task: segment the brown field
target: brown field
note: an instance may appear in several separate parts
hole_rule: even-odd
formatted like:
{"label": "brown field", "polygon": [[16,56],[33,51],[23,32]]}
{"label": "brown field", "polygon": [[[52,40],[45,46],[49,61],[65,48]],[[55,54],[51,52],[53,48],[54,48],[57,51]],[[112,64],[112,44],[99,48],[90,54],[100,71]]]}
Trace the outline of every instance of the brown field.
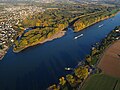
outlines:
{"label": "brown field", "polygon": [[98,65],[99,68],[102,69],[103,73],[107,75],[110,75],[111,76],[120,78],[120,57],[117,55],[120,54],[120,40],[119,40],[113,44],[107,49],[105,50],[104,54],[101,59],[100,63]]}

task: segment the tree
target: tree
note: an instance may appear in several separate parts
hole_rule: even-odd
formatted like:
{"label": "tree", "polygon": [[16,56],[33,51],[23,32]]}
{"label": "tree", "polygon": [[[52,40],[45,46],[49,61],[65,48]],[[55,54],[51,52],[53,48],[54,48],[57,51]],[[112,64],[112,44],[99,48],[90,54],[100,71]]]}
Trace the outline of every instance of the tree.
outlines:
{"label": "tree", "polygon": [[61,77],[59,80],[59,84],[63,86],[66,84],[66,81],[64,77]]}
{"label": "tree", "polygon": [[38,21],[36,24],[36,26],[40,26],[41,25]]}
{"label": "tree", "polygon": [[64,29],[65,27],[65,25],[63,24],[59,24],[58,26],[58,30],[60,30],[60,31]]}
{"label": "tree", "polygon": [[60,90],[60,87],[55,84],[51,86],[47,89],[50,90]]}
{"label": "tree", "polygon": [[88,68],[84,67],[80,67],[82,66],[79,67],[74,70],[76,71],[74,71],[76,76],[81,79],[85,79],[88,75]]}
{"label": "tree", "polygon": [[48,38],[52,37],[53,33],[51,32],[49,32],[47,36]]}
{"label": "tree", "polygon": [[74,77],[72,75],[68,74],[67,76],[66,74],[66,78],[70,85],[72,85],[75,81]]}
{"label": "tree", "polygon": [[21,40],[21,42],[19,44],[19,46],[24,46],[28,44],[27,40],[25,39]]}
{"label": "tree", "polygon": [[0,49],[3,49],[5,47],[2,45],[0,45]]}
{"label": "tree", "polygon": [[98,51],[95,46],[94,48],[93,46],[91,53],[92,56],[96,54]]}
{"label": "tree", "polygon": [[87,55],[85,58],[88,63],[91,62],[92,59],[90,55]]}

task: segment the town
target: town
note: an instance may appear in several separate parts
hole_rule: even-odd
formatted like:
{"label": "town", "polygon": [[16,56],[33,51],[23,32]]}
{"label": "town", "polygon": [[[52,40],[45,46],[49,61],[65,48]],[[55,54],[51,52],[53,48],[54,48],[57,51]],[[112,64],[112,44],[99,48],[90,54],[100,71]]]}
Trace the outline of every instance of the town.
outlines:
{"label": "town", "polygon": [[12,44],[14,41],[14,37],[17,33],[17,29],[16,31],[13,26],[18,24],[24,20],[27,16],[32,15],[36,13],[43,12],[46,10],[42,9],[42,7],[32,6],[33,5],[19,4],[16,5],[12,4],[0,3],[0,60],[2,60],[2,59],[6,53],[8,49]]}

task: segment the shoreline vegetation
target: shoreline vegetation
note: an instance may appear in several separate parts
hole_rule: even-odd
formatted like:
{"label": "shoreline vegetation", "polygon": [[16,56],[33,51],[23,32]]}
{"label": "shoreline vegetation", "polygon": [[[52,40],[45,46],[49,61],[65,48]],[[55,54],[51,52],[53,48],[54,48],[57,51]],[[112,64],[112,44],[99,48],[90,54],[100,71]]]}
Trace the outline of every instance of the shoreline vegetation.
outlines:
{"label": "shoreline vegetation", "polygon": [[[95,77],[93,78],[97,77],[106,78],[106,80],[111,80],[113,80],[109,78],[111,77],[105,75],[103,71],[99,68],[98,67],[99,62],[101,61],[101,57],[102,57],[106,49],[113,44],[119,40],[120,40],[120,26],[117,27],[108,34],[101,42],[97,42],[91,49],[91,51],[89,55],[86,55],[85,60],[81,62],[77,65],[77,67],[72,69],[72,73],[65,76],[66,77],[61,77],[59,80],[59,84],[54,84],[49,87],[48,90],[82,90],[80,89],[85,90],[87,90],[83,88],[86,88],[86,81],[88,81],[88,79],[92,79],[89,77]],[[98,78],[97,78],[98,80],[100,79]],[[112,84],[113,81],[111,81]],[[95,88],[94,90],[96,90]],[[117,88],[116,90],[118,90]],[[88,87],[88,84],[87,85]]]}
{"label": "shoreline vegetation", "polygon": [[[41,13],[31,16],[29,16],[24,20],[17,25],[14,26],[14,29],[18,31],[18,33],[14,39],[15,39],[15,41],[13,47],[13,52],[17,53],[27,48],[38,44],[42,44],[48,41],[52,41],[54,39],[59,38],[63,36],[64,36],[68,26],[72,27],[75,33],[76,32],[80,31],[96,23],[111,17],[115,15],[119,10],[114,7],[108,7],[98,6],[100,9],[101,10],[97,9],[97,10],[91,6],[92,8],[84,10],[84,8],[88,8],[89,6],[83,8],[83,10],[87,13],[75,13],[74,15],[73,11],[75,10],[79,12],[80,12],[79,8],[74,8],[75,6],[79,7],[76,5],[70,9],[70,10],[66,7],[59,9],[61,8],[55,9],[51,9],[44,11],[46,12]],[[40,28],[37,28],[30,30],[23,35],[20,39],[19,42],[17,38],[21,36],[25,30],[25,28],[32,27],[34,27],[37,26]]]}
{"label": "shoreline vegetation", "polygon": [[0,60],[2,60],[3,59],[5,54],[7,53],[8,47],[7,45],[3,45],[5,46],[1,46],[0,49]]}
{"label": "shoreline vegetation", "polygon": [[[106,13],[106,16],[104,16],[104,15],[102,16],[101,14],[98,14],[98,15],[95,14],[95,16],[94,15],[92,17],[89,17],[89,14],[87,18],[86,17],[82,17],[75,22],[73,26],[74,29],[74,32],[78,32],[101,21],[108,19],[108,18],[114,17],[119,11],[112,13],[110,11],[109,13]],[[92,19],[93,17],[95,17],[95,19]],[[103,14],[104,12],[102,12]],[[99,16],[99,15],[101,15]],[[88,18],[89,17],[89,18]],[[85,19],[85,20],[84,19]],[[83,20],[83,21],[82,21]],[[86,20],[87,20],[87,21]],[[91,22],[92,21],[92,22]]]}
{"label": "shoreline vegetation", "polygon": [[49,41],[51,41],[61,37],[64,36],[66,31],[61,31],[52,36],[51,37],[39,42],[33,43],[31,45],[25,46],[25,47],[18,50],[13,49],[13,52],[18,53],[23,50],[29,47],[34,46],[39,44],[43,44]]}
{"label": "shoreline vegetation", "polygon": [[[101,17],[98,17],[97,16],[95,12],[95,16],[94,15],[94,13],[92,17],[96,17],[98,18],[95,18],[95,21],[93,22],[89,22],[92,21],[92,18],[88,17],[91,15],[89,13],[89,15],[78,18],[76,19],[78,19],[75,23],[74,20],[70,23],[74,22],[74,24],[72,26],[74,30],[74,32],[77,32],[82,30],[92,25],[104,20],[112,17],[116,15],[117,12],[113,13],[115,14],[108,13],[107,17],[106,15],[105,17],[100,14],[98,14],[98,16],[101,15]],[[53,40],[61,37],[64,36],[66,31],[65,30],[66,27],[62,29],[60,31],[55,33],[56,34],[50,35],[49,36],[49,37],[44,39],[36,40],[38,41],[31,44],[25,45],[24,47],[16,48],[13,49],[14,52],[17,53],[27,48],[38,44],[42,44],[48,41],[52,41]],[[81,18],[86,20],[81,21]],[[87,22],[86,24],[86,21],[87,19]],[[63,25],[59,26],[61,27]],[[24,41],[23,43],[25,43]],[[63,26],[64,27],[64,24]],[[68,25],[67,26],[68,28]]]}

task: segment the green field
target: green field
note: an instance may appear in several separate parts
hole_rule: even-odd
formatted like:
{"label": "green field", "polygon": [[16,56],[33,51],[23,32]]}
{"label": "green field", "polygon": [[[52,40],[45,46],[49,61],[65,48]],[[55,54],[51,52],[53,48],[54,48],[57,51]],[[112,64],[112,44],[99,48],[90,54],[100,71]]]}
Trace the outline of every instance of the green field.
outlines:
{"label": "green field", "polygon": [[102,74],[95,74],[97,75],[93,75],[89,77],[85,83],[82,88],[82,90],[120,90],[120,79],[115,78]]}

